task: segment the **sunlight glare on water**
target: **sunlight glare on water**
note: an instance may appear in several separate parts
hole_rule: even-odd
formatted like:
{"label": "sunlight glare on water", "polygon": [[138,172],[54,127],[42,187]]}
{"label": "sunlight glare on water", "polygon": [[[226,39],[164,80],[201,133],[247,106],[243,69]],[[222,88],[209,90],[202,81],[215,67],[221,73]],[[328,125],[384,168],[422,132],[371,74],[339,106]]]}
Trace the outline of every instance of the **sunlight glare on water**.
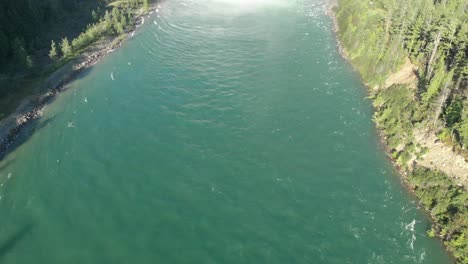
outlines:
{"label": "sunlight glare on water", "polygon": [[202,1],[206,1],[213,3],[221,3],[226,4],[232,7],[236,7],[240,9],[251,8],[273,7],[284,7],[293,4],[293,2],[292,1],[282,0],[200,0]]}

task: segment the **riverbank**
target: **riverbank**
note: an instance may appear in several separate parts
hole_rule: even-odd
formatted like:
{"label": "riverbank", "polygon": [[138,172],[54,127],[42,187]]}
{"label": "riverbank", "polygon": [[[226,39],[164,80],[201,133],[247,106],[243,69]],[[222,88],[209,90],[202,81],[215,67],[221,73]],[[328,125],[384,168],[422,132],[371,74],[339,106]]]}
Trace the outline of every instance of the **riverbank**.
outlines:
{"label": "riverbank", "polygon": [[[1,235],[7,238],[25,219],[36,223],[35,230],[4,258],[6,262],[29,263],[36,259],[50,264],[69,261],[103,263],[117,261],[146,263],[156,259],[168,263],[190,262],[255,263],[289,262],[300,263],[318,262],[411,263],[439,264],[452,262],[438,240],[425,237],[425,228],[431,224],[412,199],[404,192],[376,142],[369,102],[362,94],[360,81],[336,52],[328,18],[323,16],[323,6],[310,1],[295,1],[279,6],[275,4],[283,1],[264,1],[252,10],[245,1],[176,1],[163,2],[160,17],[152,16],[131,41],[96,65],[89,73],[80,75],[70,88],[45,109],[41,124],[52,118],[45,126],[40,125],[32,137],[0,164],[5,167],[0,177],[5,183],[0,193],[3,197],[0,212],[10,216]],[[44,236],[56,238],[37,250],[37,244]]]}
{"label": "riverbank", "polygon": [[369,79],[362,70],[371,67],[379,67],[375,65],[363,66],[364,60],[354,53],[356,57],[350,57],[353,47],[346,46],[342,39],[342,33],[336,12],[339,7],[337,1],[333,1],[329,6],[328,13],[332,20],[341,55],[351,64],[360,75],[370,94],[374,107],[374,118],[381,141],[392,163],[402,176],[403,182],[408,186],[410,191],[417,196],[433,220],[433,228],[427,232],[429,236],[438,236],[443,240],[446,247],[456,258],[459,263],[466,263],[468,255],[468,249],[466,241],[468,226],[466,222],[468,218],[468,211],[466,205],[468,198],[467,190],[468,186],[468,162],[451,148],[443,144],[432,129],[426,128],[427,122],[421,122],[415,126],[412,120],[413,113],[417,112],[416,94],[419,80],[416,74],[418,67],[411,62],[409,58],[404,58],[404,64],[391,68],[386,74],[383,70],[380,76],[372,76],[373,80]]}
{"label": "riverbank", "polygon": [[[420,128],[413,131],[415,141],[423,147],[420,148],[425,148],[423,156],[431,158],[423,159],[417,159],[415,155],[411,160],[403,164],[399,164],[397,159],[391,156],[391,152],[389,147],[386,142],[387,138],[383,130],[379,130],[380,138],[388,153],[391,160],[403,175],[407,176],[409,171],[405,167],[411,168],[416,165],[420,165],[426,167],[442,171],[455,180],[458,185],[461,185],[468,189],[468,163],[463,156],[457,153],[451,148],[443,144],[437,136],[430,131],[424,130],[424,128]],[[360,76],[363,83],[367,88],[371,99],[375,102],[376,96],[378,92],[396,85],[407,85],[410,90],[416,90],[418,81],[416,73],[419,68],[411,62],[409,58],[405,58],[405,62],[398,71],[392,73],[385,79],[384,84],[379,87],[379,85],[372,86],[364,79],[362,75]],[[334,10],[338,5],[338,1],[332,1],[328,9],[327,13],[332,20],[334,31],[337,37],[338,48],[341,56],[351,64],[356,72],[360,74],[359,70],[349,57],[349,54],[341,41],[339,37],[339,25]],[[444,162],[441,163],[436,160],[436,156],[445,157]],[[374,105],[374,110],[378,112],[378,105]],[[443,153],[443,155],[438,154]]]}
{"label": "riverbank", "polygon": [[44,107],[54,99],[58,94],[66,89],[68,84],[76,78],[79,74],[93,66],[105,56],[119,48],[124,41],[132,37],[137,29],[144,24],[144,17],[153,12],[157,7],[157,3],[154,3],[146,10],[142,7],[137,10],[134,18],[129,27],[124,33],[114,37],[106,37],[92,44],[88,47],[80,54],[62,66],[39,83],[35,89],[35,93],[23,99],[20,105],[9,115],[0,121],[0,158],[8,152],[9,148],[15,141],[15,140],[24,129],[42,116]]}

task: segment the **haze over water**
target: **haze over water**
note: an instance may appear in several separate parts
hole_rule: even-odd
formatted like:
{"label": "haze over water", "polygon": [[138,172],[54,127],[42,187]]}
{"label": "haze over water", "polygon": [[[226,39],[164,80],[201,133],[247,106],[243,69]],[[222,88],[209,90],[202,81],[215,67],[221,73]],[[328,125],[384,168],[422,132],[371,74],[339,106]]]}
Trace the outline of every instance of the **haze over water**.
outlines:
{"label": "haze over water", "polygon": [[451,262],[438,240],[427,238],[425,233],[431,224],[402,186],[379,144],[372,121],[372,109],[365,90],[355,72],[339,55],[330,19],[325,14],[325,0],[311,0],[169,0],[162,3],[159,11],[146,18],[144,26],[121,49],[110,55],[81,77],[46,110],[42,125],[21,145],[0,162],[0,263],[323,263],[423,263],[438,264]]}

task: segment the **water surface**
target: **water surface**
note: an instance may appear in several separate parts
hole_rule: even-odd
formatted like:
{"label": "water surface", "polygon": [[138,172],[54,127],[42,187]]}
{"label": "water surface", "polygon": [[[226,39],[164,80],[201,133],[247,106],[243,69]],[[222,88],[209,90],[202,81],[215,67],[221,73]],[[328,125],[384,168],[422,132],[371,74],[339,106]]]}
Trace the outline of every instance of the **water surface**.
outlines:
{"label": "water surface", "polygon": [[39,129],[0,163],[0,263],[286,263],[451,263],[439,242],[424,235],[430,223],[401,185],[378,142],[372,121],[372,109],[357,75],[339,55],[330,20],[325,14],[325,2],[320,0],[241,0],[174,0],[161,3],[160,11],[146,18],[144,27],[118,51],[110,55],[72,84],[70,88],[48,107]]}

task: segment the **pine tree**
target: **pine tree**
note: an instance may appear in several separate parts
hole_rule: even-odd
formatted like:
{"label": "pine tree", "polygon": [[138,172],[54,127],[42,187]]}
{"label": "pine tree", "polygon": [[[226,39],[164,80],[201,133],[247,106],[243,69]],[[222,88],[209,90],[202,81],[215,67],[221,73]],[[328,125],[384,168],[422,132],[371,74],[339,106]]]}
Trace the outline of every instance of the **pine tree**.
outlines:
{"label": "pine tree", "polygon": [[117,22],[116,26],[115,24],[115,29],[117,33],[118,34],[122,34],[124,32],[124,28],[121,22]]}
{"label": "pine tree", "polygon": [[125,14],[122,13],[121,19],[120,20],[123,27],[124,28],[127,26],[128,22],[127,23],[127,19],[125,15]]}
{"label": "pine tree", "polygon": [[30,69],[31,68],[33,68],[34,64],[32,57],[29,55],[27,55],[25,60],[26,66],[26,67]]}
{"label": "pine tree", "polygon": [[60,44],[63,57],[70,57],[72,54],[72,46],[71,46],[67,37],[65,37],[64,39],[63,37],[61,44]]}
{"label": "pine tree", "polygon": [[108,29],[112,28],[112,18],[108,10],[106,10],[104,17],[105,25],[106,29]]}
{"label": "pine tree", "polygon": [[91,14],[92,15],[93,21],[98,21],[99,16],[98,15],[94,10],[93,10]]}
{"label": "pine tree", "polygon": [[19,38],[15,38],[13,41],[12,46],[14,57],[15,60],[17,64],[22,66],[26,66],[27,62],[27,59],[28,55],[26,50],[24,47],[24,42],[23,40]]}
{"label": "pine tree", "polygon": [[51,48],[49,53],[49,57],[53,60],[56,61],[58,58],[58,53],[57,51],[55,42],[52,39],[51,44]]}
{"label": "pine tree", "polygon": [[118,24],[120,16],[121,15],[119,9],[115,7],[112,10],[112,17],[113,25],[116,26]]}

